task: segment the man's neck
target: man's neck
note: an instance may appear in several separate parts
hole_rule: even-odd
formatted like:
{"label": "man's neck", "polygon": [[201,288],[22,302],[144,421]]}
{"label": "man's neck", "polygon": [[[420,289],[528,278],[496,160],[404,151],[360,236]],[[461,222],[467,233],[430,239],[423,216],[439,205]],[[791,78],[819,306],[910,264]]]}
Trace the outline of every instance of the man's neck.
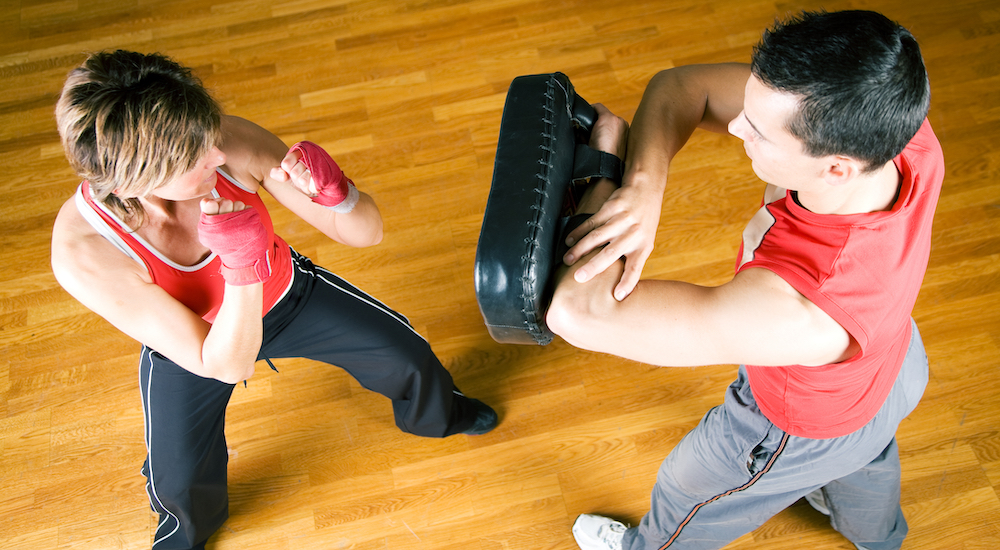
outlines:
{"label": "man's neck", "polygon": [[819,192],[811,192],[799,191],[797,195],[798,202],[807,209],[818,214],[846,215],[867,213],[890,210],[898,197],[902,177],[894,163],[890,161],[876,172],[861,176],[846,184],[837,186],[827,186]]}

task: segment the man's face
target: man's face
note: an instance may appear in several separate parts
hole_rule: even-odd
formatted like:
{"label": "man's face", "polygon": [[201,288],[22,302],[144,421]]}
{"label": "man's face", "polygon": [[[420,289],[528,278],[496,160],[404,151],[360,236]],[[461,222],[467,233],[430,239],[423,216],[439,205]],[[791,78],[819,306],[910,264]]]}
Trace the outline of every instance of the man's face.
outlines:
{"label": "man's face", "polygon": [[752,163],[753,170],[761,180],[785,189],[805,191],[816,186],[816,179],[822,177],[825,166],[824,160],[807,154],[801,141],[790,133],[785,127],[786,121],[797,111],[799,99],[794,95],[774,90],[761,83],[755,76],[751,76],[746,85],[743,111],[729,123],[729,132],[744,141],[745,150]]}

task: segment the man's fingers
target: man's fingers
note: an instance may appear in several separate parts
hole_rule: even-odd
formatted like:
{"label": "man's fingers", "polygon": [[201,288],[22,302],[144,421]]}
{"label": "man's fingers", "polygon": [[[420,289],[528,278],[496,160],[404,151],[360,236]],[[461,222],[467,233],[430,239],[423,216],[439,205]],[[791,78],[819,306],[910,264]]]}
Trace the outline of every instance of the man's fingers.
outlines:
{"label": "man's fingers", "polygon": [[614,289],[614,296],[617,301],[622,301],[633,291],[640,279],[642,268],[646,258],[643,258],[637,261],[630,258],[626,258],[626,265],[621,279]]}
{"label": "man's fingers", "polygon": [[613,218],[605,220],[598,219],[599,212],[593,216],[568,235],[567,246],[574,237],[579,241],[574,241],[564,258],[565,263],[571,265],[580,258],[588,254],[599,247],[612,244],[624,254],[633,248],[632,230],[630,230],[626,220],[619,218]]}
{"label": "man's fingers", "polygon": [[598,214],[594,214],[574,229],[567,235],[566,242],[566,246],[573,246],[589,233],[597,226],[596,222]]}
{"label": "man's fingers", "polygon": [[[602,245],[607,244],[607,240],[602,238],[600,228],[596,229],[584,229],[579,236],[579,241],[572,241],[576,243],[568,250],[563,259],[567,265],[571,265],[581,258]],[[567,245],[572,240],[574,231],[567,239]],[[580,226],[581,228],[593,222],[589,220]]]}
{"label": "man's fingers", "polygon": [[603,272],[620,259],[621,255],[612,246],[607,246],[591,258],[581,267],[574,272],[574,279],[580,283],[585,283],[589,281],[597,275]]}
{"label": "man's fingers", "polygon": [[601,104],[594,104],[593,106],[598,116],[591,134],[590,146],[596,149],[610,153],[624,160],[626,152],[628,129],[628,123],[622,118],[615,115]]}

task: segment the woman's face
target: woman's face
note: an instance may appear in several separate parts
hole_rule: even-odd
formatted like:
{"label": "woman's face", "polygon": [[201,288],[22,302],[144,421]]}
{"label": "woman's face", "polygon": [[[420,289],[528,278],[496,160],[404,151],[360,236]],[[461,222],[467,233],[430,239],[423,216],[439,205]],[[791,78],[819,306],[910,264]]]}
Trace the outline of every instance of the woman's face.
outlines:
{"label": "woman's face", "polygon": [[194,168],[167,183],[153,190],[150,194],[165,200],[180,201],[189,200],[202,197],[209,194],[216,184],[216,169],[226,163],[226,155],[215,146],[200,159]]}

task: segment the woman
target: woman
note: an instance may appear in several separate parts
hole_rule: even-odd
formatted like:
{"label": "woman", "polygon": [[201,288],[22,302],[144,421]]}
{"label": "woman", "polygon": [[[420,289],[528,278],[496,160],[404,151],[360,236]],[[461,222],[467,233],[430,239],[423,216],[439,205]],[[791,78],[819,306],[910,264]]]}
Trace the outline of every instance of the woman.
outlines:
{"label": "woman", "polygon": [[79,301],[143,345],[139,368],[148,453],[144,468],[150,502],[161,518],[153,545],[157,548],[200,548],[227,517],[225,409],[235,384],[252,377],[257,359],[304,357],[337,365],[350,373],[365,387],[391,398],[397,425],[405,432],[431,437],[489,432],[498,420],[489,406],[461,394],[426,342],[402,316],[295,252],[276,234],[257,190],[263,188],[284,206],[334,240],[355,247],[375,245],[382,239],[382,219],[372,197],[358,190],[322,148],[304,141],[290,150],[273,134],[246,120],[222,115],[219,107],[189,70],[162,56],[118,51],[95,54],[69,74],[55,115],[68,160],[84,181],[59,212],[53,229],[52,266],[59,283]]}

